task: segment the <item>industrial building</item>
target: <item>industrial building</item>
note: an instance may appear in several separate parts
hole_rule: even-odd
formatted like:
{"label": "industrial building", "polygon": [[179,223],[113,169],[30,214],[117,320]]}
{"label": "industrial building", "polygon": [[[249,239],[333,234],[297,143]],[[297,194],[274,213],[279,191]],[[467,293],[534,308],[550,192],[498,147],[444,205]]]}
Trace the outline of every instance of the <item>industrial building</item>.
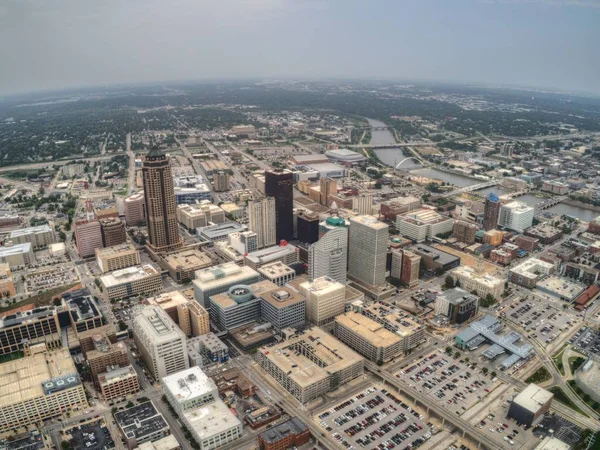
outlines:
{"label": "industrial building", "polygon": [[478,312],[479,301],[479,297],[468,292],[460,288],[455,288],[444,291],[441,295],[438,295],[435,301],[435,314],[444,317],[452,324],[461,324],[476,316]]}
{"label": "industrial building", "polygon": [[362,375],[364,370],[364,360],[355,352],[335,338],[318,328],[313,328],[293,336],[289,339],[273,346],[260,348],[256,355],[256,360],[264,370],[268,373],[299,401],[305,403],[335,389],[353,379]]}
{"label": "industrial building", "polygon": [[126,298],[142,294],[147,295],[156,294],[162,292],[163,288],[160,272],[156,268],[149,264],[145,264],[140,266],[134,266],[118,270],[107,274],[100,277],[100,282],[104,293],[109,300]]}
{"label": "industrial building", "polygon": [[509,407],[507,417],[516,420],[517,422],[526,426],[536,426],[543,418],[545,413],[549,411],[554,395],[550,392],[534,384],[529,384],[525,389],[514,398]]}
{"label": "industrial building", "polygon": [[84,389],[68,349],[62,349],[52,352],[47,352],[44,344],[40,344],[29,347],[27,356],[0,364],[0,429],[5,430],[39,423],[50,418],[60,416],[64,413],[78,407],[84,407],[88,405]]}
{"label": "industrial building", "polygon": [[384,325],[356,312],[347,312],[347,313],[336,316],[334,322],[333,334],[341,341],[369,360],[379,364],[385,363],[403,353],[403,339],[398,335],[386,329]]}
{"label": "industrial building", "polygon": [[396,226],[400,234],[416,242],[421,242],[431,239],[439,234],[443,234],[452,232],[455,221],[451,218],[442,216],[434,210],[425,208],[421,209],[397,216],[396,222]]}
{"label": "industrial building", "polygon": [[154,379],[158,380],[166,376],[183,370],[189,367],[186,344],[186,337],[182,330],[178,327],[163,309],[155,305],[134,307],[132,326],[134,341],[147,368]]}
{"label": "industrial building", "polygon": [[119,245],[96,249],[96,261],[102,273],[110,272],[137,265],[141,263],[139,252],[133,244],[121,244]]}
{"label": "industrial building", "polygon": [[241,267],[232,262],[228,262],[217,266],[207,268],[196,272],[196,278],[193,280],[195,300],[201,304],[204,308],[209,309],[210,307],[208,299],[212,296],[225,292],[234,285],[249,285],[260,281],[260,274],[250,267],[245,266]]}

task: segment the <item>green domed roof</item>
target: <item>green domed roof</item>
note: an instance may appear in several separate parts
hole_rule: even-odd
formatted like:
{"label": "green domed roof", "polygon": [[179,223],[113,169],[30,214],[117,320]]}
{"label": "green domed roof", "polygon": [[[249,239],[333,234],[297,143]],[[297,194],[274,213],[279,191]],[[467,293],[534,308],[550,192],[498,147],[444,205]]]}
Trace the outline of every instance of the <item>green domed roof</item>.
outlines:
{"label": "green domed roof", "polygon": [[345,225],[345,221],[343,218],[337,217],[330,217],[326,219],[326,223],[329,225],[334,226],[343,226]]}

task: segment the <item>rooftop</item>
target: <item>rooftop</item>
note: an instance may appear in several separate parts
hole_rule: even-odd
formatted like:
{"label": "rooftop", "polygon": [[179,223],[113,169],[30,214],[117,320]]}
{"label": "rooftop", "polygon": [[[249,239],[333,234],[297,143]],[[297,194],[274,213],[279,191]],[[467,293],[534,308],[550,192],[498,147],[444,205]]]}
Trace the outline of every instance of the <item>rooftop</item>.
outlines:
{"label": "rooftop", "polygon": [[209,239],[217,238],[221,236],[230,234],[236,232],[244,231],[246,227],[242,225],[237,222],[229,221],[220,224],[210,225],[203,227],[197,228],[197,233],[205,236]]}
{"label": "rooftop", "polygon": [[398,216],[398,218],[407,222],[412,223],[418,225],[423,225],[434,224],[454,219],[447,217],[441,215],[434,210],[425,208],[421,208],[421,209],[403,214],[403,215]]}
{"label": "rooftop", "polygon": [[265,264],[293,253],[297,252],[297,249],[294,245],[288,244],[286,245],[281,245],[273,246],[262,249],[250,253],[245,257],[253,263],[259,265]]}
{"label": "rooftop", "polygon": [[366,215],[351,217],[350,220],[351,225],[354,223],[358,223],[369,227],[375,230],[379,230],[388,229],[389,227],[388,225],[380,221],[374,216]]}
{"label": "rooftop", "polygon": [[287,421],[277,425],[259,434],[259,437],[265,442],[270,444],[275,443],[288,436],[294,434],[299,434],[307,430],[307,426],[301,421],[297,417],[293,417]]}
{"label": "rooftop", "polygon": [[379,323],[383,324],[386,328],[401,337],[411,336],[414,332],[423,328],[423,326],[416,321],[415,318],[402,310],[392,305],[385,302],[378,303],[374,303],[363,309],[363,315],[364,315]]}
{"label": "rooftop", "polygon": [[361,314],[354,312],[348,312],[344,314],[338,315],[334,321],[350,329],[374,346],[379,347],[386,347],[395,344],[401,340],[399,336],[388,330],[381,324]]}
{"label": "rooftop", "polygon": [[[288,340],[270,347],[263,347],[258,350],[291,379],[300,386],[308,386],[326,379],[335,373],[350,367],[363,359],[355,352],[335,338],[319,328],[315,327],[307,330],[302,334],[294,336]],[[304,348],[303,353],[299,352],[296,348]],[[304,355],[309,354],[313,357],[309,358]]]}
{"label": "rooftop", "polygon": [[0,258],[9,257],[7,256],[25,253],[31,253],[31,243],[27,242],[20,244],[10,244],[0,247]]}
{"label": "rooftop", "polygon": [[194,284],[200,286],[205,290],[209,290],[214,286],[232,282],[250,277],[258,277],[258,272],[247,266],[239,266],[233,262],[229,262],[219,265],[203,269],[196,272],[195,277]]}
{"label": "rooftop", "polygon": [[51,232],[53,231],[48,224],[44,224],[46,225],[42,225],[34,227],[30,227],[19,229],[13,230],[10,234],[10,238],[32,234]]}
{"label": "rooftop", "polygon": [[258,269],[258,272],[263,275],[271,278],[278,277],[295,274],[295,270],[280,261],[276,261],[276,262],[264,265]]}
{"label": "rooftop", "polygon": [[186,270],[203,268],[212,265],[212,260],[210,256],[196,248],[188,249],[169,254],[164,257],[166,264],[172,268],[179,270],[181,269]]}
{"label": "rooftop", "polygon": [[155,275],[160,275],[160,272],[150,264],[145,264],[141,266],[135,266],[122,269],[109,273],[100,277],[102,284],[108,288],[143,279]]}
{"label": "rooftop", "polygon": [[226,292],[215,295],[210,297],[211,301],[223,308],[229,308],[237,306],[239,304],[248,302],[256,299],[260,297],[262,293],[280,289],[277,285],[267,280],[263,280],[248,286],[249,285],[237,285],[233,286]]}
{"label": "rooftop", "polygon": [[157,305],[166,310],[173,308],[175,308],[180,305],[189,303],[189,301],[181,292],[177,291],[170,292],[166,292],[154,297],[148,298],[147,300],[148,304],[153,305]]}
{"label": "rooftop", "polygon": [[81,384],[77,371],[68,349],[62,349],[55,352],[39,353],[0,364],[0,408],[16,404],[47,395],[49,393]]}
{"label": "rooftop", "polygon": [[512,268],[511,267],[511,272],[523,276],[530,278],[534,278],[538,277],[545,275],[554,268],[554,265],[536,258],[531,258],[522,263]]}
{"label": "rooftop", "polygon": [[151,400],[134,406],[114,414],[115,420],[125,435],[128,439],[139,439],[161,430],[168,430],[169,426],[162,416],[155,407]]}
{"label": "rooftop", "polygon": [[450,303],[454,305],[458,305],[462,303],[467,301],[478,300],[478,297],[460,288],[455,288],[444,291],[440,296],[439,294],[438,298],[442,297],[443,298]]}
{"label": "rooftop", "polygon": [[184,412],[185,418],[190,425],[194,430],[201,440],[217,435],[233,427],[238,426],[241,431],[242,425],[239,420],[223,402],[219,400],[202,407]]}
{"label": "rooftop", "polygon": [[107,371],[98,375],[99,382],[102,384],[108,384],[117,382],[130,377],[137,376],[135,370],[132,365],[127,365],[127,366],[115,368],[115,369]]}
{"label": "rooftop", "polygon": [[475,269],[471,267],[467,266],[460,266],[452,271],[452,274],[462,275],[475,280],[480,283],[492,288],[500,284],[504,285],[504,280],[484,272],[480,273]]}
{"label": "rooftop", "polygon": [[534,384],[529,384],[525,389],[514,398],[513,402],[515,402],[527,410],[535,412],[550,399],[553,398],[553,394],[550,392]]}
{"label": "rooftop", "polygon": [[443,265],[449,264],[456,261],[461,259],[454,255],[445,252],[427,245],[422,244],[418,244],[413,247],[413,251],[415,251],[415,253],[428,256],[434,259]]}
{"label": "rooftop", "polygon": [[198,397],[217,390],[217,388],[213,380],[207,376],[198,366],[194,366],[187,369],[165,377],[162,380],[163,386],[170,391],[173,396],[180,402],[186,401]]}
{"label": "rooftop", "polygon": [[101,257],[111,256],[125,252],[133,252],[137,250],[134,244],[129,243],[121,244],[109,247],[101,248],[96,248],[96,256]]}

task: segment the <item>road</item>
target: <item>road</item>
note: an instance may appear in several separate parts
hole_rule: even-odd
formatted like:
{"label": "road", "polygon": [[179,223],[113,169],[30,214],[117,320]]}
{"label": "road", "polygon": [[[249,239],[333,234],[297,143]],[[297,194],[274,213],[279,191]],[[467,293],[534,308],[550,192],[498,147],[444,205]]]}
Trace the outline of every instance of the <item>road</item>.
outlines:
{"label": "road", "polygon": [[73,161],[74,160],[88,161],[92,163],[96,161],[109,160],[113,157],[110,155],[101,155],[103,156],[85,157],[74,157],[64,160],[57,160],[35,163],[22,164],[6,166],[0,167],[0,172],[8,172],[20,170],[45,169],[52,165],[56,165],[61,166]]}
{"label": "road", "polygon": [[365,368],[387,383],[394,387],[404,395],[416,400],[431,413],[454,425],[458,430],[462,430],[463,434],[475,442],[479,442],[486,448],[490,450],[499,450],[503,448],[501,444],[497,442],[489,436],[473,426],[467,421],[453,414],[438,403],[433,402],[415,389],[402,383],[401,381],[372,362],[365,360]]}
{"label": "road", "polygon": [[126,152],[129,157],[128,176],[128,194],[132,194],[133,191],[136,186],[136,179],[135,175],[136,171],[135,166],[135,155],[131,149],[131,133],[126,133]]}

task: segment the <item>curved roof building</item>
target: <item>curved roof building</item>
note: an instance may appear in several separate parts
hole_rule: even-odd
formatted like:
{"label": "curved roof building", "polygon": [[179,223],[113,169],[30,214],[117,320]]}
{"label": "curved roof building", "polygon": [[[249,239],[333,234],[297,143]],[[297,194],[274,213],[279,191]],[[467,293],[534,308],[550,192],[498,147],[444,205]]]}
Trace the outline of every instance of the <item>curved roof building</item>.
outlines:
{"label": "curved roof building", "polygon": [[366,160],[364,156],[354,151],[347,149],[337,149],[335,150],[330,150],[325,153],[325,155],[330,161],[348,163],[357,163]]}

